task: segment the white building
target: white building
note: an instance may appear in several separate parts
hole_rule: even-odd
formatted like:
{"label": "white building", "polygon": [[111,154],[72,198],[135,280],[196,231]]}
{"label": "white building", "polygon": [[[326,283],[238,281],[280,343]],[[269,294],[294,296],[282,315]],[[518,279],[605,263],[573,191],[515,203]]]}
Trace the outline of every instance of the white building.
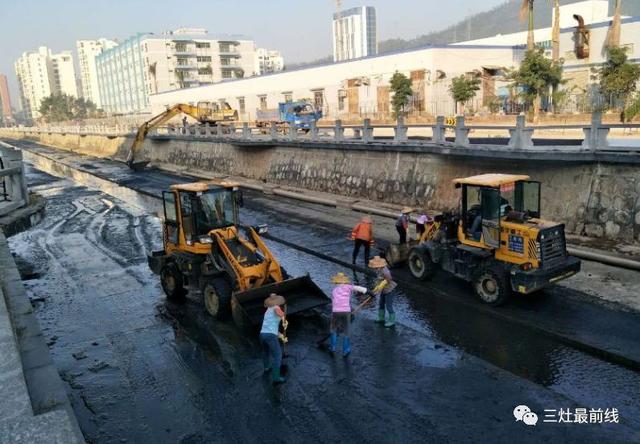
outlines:
{"label": "white building", "polygon": [[284,68],[284,59],[280,51],[269,50],[262,48],[258,48],[256,52],[258,65],[258,70],[259,75],[271,74],[282,71]]}
{"label": "white building", "polygon": [[84,99],[89,100],[95,104],[98,109],[102,107],[99,91],[97,71],[95,58],[104,51],[115,47],[118,43],[112,40],[101,38],[96,40],[78,40],[76,43],[80,72],[81,94]]}
{"label": "white building", "polygon": [[359,119],[363,116],[376,117],[389,117],[391,95],[389,81],[396,71],[404,73],[412,80],[414,95],[412,102],[412,111],[450,115],[454,113],[454,106],[448,90],[451,78],[467,73],[484,75],[483,89],[479,94],[479,100],[492,97],[496,89],[505,82],[499,67],[517,66],[524,51],[508,46],[442,46],[426,48],[344,62],[335,63],[263,76],[153,95],[150,97],[153,113],[159,113],[167,107],[177,103],[196,103],[200,101],[226,101],[239,112],[241,119],[247,121],[255,120],[257,109],[273,109],[281,102],[309,99],[322,109],[326,118]]}
{"label": "white building", "polygon": [[333,14],[333,53],[334,61],[342,61],[377,55],[378,49],[376,11],[374,7],[364,7],[353,8]]}
{"label": "white building", "polygon": [[232,38],[218,39],[209,37],[204,29],[180,29],[160,35],[139,34],[97,56],[96,61],[101,102],[105,111],[115,113],[126,113],[147,112],[149,108],[149,95],[178,89],[190,88],[238,78],[249,77],[257,75],[256,47],[253,41]]}
{"label": "white building", "polygon": [[77,97],[77,90],[73,60],[70,52],[66,51],[58,54],[52,54],[50,49],[46,47],[41,47],[36,51],[25,52],[14,64],[19,87],[21,105],[26,117],[35,119],[40,116],[39,110],[42,99],[54,94],[59,94],[63,93]]}

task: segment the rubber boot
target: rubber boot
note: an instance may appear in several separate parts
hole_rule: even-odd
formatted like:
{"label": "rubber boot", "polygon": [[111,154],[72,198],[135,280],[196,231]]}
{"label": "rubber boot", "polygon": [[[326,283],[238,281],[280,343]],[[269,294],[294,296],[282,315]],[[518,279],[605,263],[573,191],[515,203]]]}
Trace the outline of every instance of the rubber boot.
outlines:
{"label": "rubber boot", "polygon": [[379,309],[378,312],[378,317],[376,321],[375,322],[384,324],[385,322],[385,310],[383,309]]}
{"label": "rubber boot", "polygon": [[337,341],[338,337],[337,333],[331,333],[330,338],[330,340],[329,351],[333,353],[334,352],[336,351]]}
{"label": "rubber boot", "polygon": [[343,339],[343,346],[342,344],[343,352],[343,356],[346,357],[351,353],[350,340],[351,339],[347,336],[344,336]]}
{"label": "rubber boot", "polygon": [[385,327],[387,328],[391,328],[395,326],[396,316],[396,314],[395,313],[391,313],[390,312],[388,321],[385,323]]}
{"label": "rubber boot", "polygon": [[272,381],[273,385],[280,384],[286,382],[286,378],[280,375],[280,368],[275,368],[274,366],[272,374]]}

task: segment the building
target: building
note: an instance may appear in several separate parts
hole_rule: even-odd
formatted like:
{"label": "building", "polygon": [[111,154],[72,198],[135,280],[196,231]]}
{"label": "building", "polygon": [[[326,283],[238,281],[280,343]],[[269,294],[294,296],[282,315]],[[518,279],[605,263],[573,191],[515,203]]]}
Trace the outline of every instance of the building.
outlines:
{"label": "building", "polygon": [[377,55],[378,49],[376,11],[374,7],[369,7],[364,6],[350,9],[334,14],[333,19],[333,49],[334,61],[342,61]]}
{"label": "building", "polygon": [[80,71],[80,76],[81,94],[84,99],[93,102],[99,110],[102,106],[100,99],[97,71],[95,58],[104,51],[115,47],[118,43],[112,40],[102,38],[95,40],[80,40],[76,42],[76,46]]}
{"label": "building", "polygon": [[258,67],[257,71],[259,75],[272,74],[278,72],[283,71],[284,67],[284,59],[282,55],[279,51],[268,50],[263,48],[257,48],[256,55],[258,63]]}
{"label": "building", "polygon": [[256,47],[253,41],[233,38],[218,39],[209,37],[206,30],[186,28],[159,35],[147,34],[139,34],[128,39],[118,46],[106,50],[95,57],[97,70],[101,104],[105,111],[113,113],[137,113],[149,111],[149,95],[178,89],[191,88],[228,80],[257,75]]}
{"label": "building", "polygon": [[150,97],[153,112],[157,113],[176,103],[196,103],[200,101],[226,101],[237,110],[243,121],[255,121],[257,109],[274,109],[281,102],[309,99],[330,119],[359,120],[363,117],[380,118],[389,118],[391,114],[390,100],[392,96],[389,84],[390,79],[396,71],[406,74],[412,81],[414,94],[411,105],[414,112],[429,114],[452,115],[456,110],[448,89],[452,78],[462,74],[484,72],[488,81],[484,82],[478,96],[480,103],[485,97],[493,97],[497,88],[507,83],[501,70],[496,68],[517,66],[525,51],[521,49],[515,49],[511,46],[432,46],[421,49],[363,58],[357,60],[328,64],[246,79],[241,79],[195,88],[156,94]]}
{"label": "building", "polygon": [[12,108],[8,85],[7,78],[4,74],[0,74],[0,96],[1,116],[3,121],[13,120]]}
{"label": "building", "polygon": [[71,53],[67,51],[56,54],[52,54],[51,50],[46,47],[41,47],[36,51],[24,52],[14,65],[18,82],[21,103],[25,117],[35,119],[40,116],[39,111],[41,100],[53,94],[67,94],[77,97],[77,90],[75,70]]}

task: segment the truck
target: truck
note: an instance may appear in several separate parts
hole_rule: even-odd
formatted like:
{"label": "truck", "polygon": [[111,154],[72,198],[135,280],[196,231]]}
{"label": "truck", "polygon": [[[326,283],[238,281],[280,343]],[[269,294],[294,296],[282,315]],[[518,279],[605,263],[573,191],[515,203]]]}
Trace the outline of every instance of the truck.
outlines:
{"label": "truck", "polygon": [[298,101],[296,102],[289,102],[279,103],[278,109],[257,110],[256,117],[256,127],[263,129],[265,133],[272,127],[276,127],[278,132],[285,132],[287,128],[292,125],[298,130],[309,131],[311,127],[312,123],[317,123],[322,117],[322,111],[317,109],[311,104],[305,101]]}

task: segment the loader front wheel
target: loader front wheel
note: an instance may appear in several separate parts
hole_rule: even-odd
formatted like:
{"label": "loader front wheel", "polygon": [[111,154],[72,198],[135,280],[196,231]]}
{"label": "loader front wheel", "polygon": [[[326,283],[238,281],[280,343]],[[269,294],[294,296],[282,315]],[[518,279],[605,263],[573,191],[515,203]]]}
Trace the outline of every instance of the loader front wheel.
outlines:
{"label": "loader front wheel", "polygon": [[511,294],[511,289],[508,274],[499,268],[486,268],[478,271],[473,278],[472,282],[476,294],[480,301],[491,306],[498,306],[504,304],[508,299]]}
{"label": "loader front wheel", "polygon": [[206,309],[209,314],[219,320],[224,320],[228,318],[231,311],[231,288],[227,281],[222,279],[217,279],[219,280],[207,282],[204,287],[203,292],[204,303]]}
{"label": "loader front wheel", "polygon": [[177,267],[174,263],[168,263],[162,267],[160,274],[161,285],[168,299],[174,302],[180,302],[184,300],[186,293],[184,286],[183,277]]}
{"label": "loader front wheel", "polygon": [[426,281],[432,278],[436,271],[437,267],[435,263],[431,259],[429,252],[419,248],[410,249],[408,260],[410,272],[415,278],[422,281]]}

